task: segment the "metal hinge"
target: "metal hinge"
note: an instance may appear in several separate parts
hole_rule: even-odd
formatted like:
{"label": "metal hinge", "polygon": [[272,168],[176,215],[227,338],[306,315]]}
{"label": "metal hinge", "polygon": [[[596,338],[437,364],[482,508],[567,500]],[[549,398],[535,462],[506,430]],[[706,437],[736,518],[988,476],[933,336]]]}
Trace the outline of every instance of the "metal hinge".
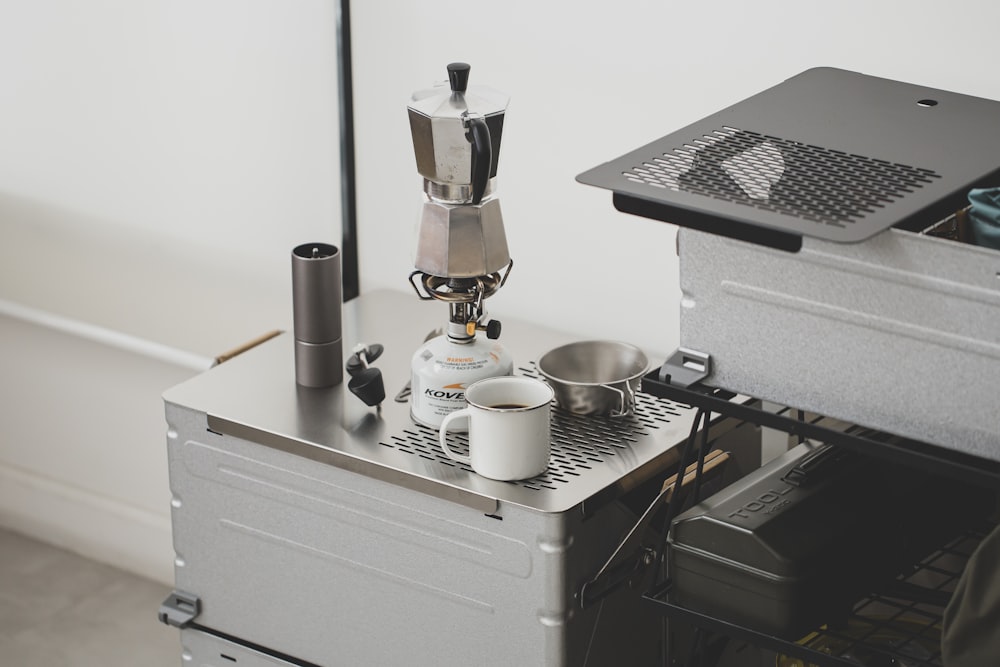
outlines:
{"label": "metal hinge", "polygon": [[706,378],[711,372],[711,358],[709,354],[681,347],[674,352],[659,369],[658,379],[662,382],[675,386],[686,388]]}
{"label": "metal hinge", "polygon": [[175,590],[164,600],[159,609],[158,618],[162,623],[183,629],[200,614],[200,600],[198,596],[180,591]]}

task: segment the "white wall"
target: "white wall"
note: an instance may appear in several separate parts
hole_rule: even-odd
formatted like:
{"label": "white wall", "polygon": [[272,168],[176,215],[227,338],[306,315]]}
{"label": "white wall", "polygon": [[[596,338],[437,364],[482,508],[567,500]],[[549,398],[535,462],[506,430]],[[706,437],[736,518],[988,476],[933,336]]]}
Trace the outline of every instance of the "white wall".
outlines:
{"label": "white wall", "polygon": [[362,285],[403,287],[411,264],[411,232],[419,212],[421,183],[414,166],[405,112],[409,94],[445,77],[445,64],[458,60],[472,64],[472,79],[510,94],[497,183],[515,268],[506,287],[489,302],[493,315],[513,314],[590,336],[616,337],[667,353],[677,345],[677,269],[672,226],[615,212],[608,192],[577,184],[574,176],[816,65],[832,66],[1000,100],[1000,41],[996,36],[1000,4],[987,0],[917,3],[900,0],[818,2],[711,0],[680,2],[640,0],[549,2],[517,0],[494,2],[368,0],[353,3],[354,25]]}
{"label": "white wall", "polygon": [[323,0],[146,0],[139,2],[120,0],[0,2],[0,197],[31,200],[65,210],[65,215],[140,228],[149,235],[178,238],[250,260],[263,261],[311,235],[339,239],[339,209],[334,4]]}
{"label": "white wall", "polygon": [[[38,0],[0,3],[0,300],[207,358],[267,328],[289,326],[288,251],[298,242],[339,238],[334,1],[330,0]],[[470,61],[474,80],[510,93],[498,182],[515,268],[509,283],[491,302],[491,310],[593,337],[614,337],[668,353],[676,344],[677,272],[672,226],[615,213],[609,193],[578,185],[575,175],[813,66],[824,64],[1000,100],[999,4],[988,0],[939,3],[843,0],[823,3],[766,0],[507,2],[358,0],[352,2],[362,287],[406,289],[421,197],[404,110],[411,93],[443,78],[448,61]],[[188,365],[163,365],[155,354],[141,360],[83,337],[42,332],[13,320],[0,326],[0,521],[158,578],[168,579],[170,563],[161,388],[195,371]]]}
{"label": "white wall", "polygon": [[173,578],[162,391],[208,365],[212,358],[267,330],[290,327],[290,251],[297,243],[340,240],[336,39],[336,5],[326,0],[42,0],[0,3],[0,406],[0,523],[165,582]]}

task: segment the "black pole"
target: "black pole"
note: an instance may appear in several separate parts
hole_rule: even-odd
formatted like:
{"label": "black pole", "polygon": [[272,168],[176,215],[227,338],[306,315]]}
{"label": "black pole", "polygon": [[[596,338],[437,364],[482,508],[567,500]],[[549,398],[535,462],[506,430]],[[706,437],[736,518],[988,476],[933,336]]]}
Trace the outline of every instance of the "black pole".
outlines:
{"label": "black pole", "polygon": [[340,143],[342,242],[343,298],[345,302],[359,295],[360,287],[359,282],[356,208],[356,189],[352,71],[350,25],[350,0],[339,0],[337,19],[337,43]]}

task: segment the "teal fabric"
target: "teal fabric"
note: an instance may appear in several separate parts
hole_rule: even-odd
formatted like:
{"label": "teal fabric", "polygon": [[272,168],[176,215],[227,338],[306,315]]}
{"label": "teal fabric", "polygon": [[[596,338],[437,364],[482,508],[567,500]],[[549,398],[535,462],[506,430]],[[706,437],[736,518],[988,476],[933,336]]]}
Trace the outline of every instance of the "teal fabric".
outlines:
{"label": "teal fabric", "polygon": [[971,207],[969,211],[970,226],[976,244],[1000,250],[1000,188],[990,188],[988,189],[974,189],[969,192],[968,197]]}

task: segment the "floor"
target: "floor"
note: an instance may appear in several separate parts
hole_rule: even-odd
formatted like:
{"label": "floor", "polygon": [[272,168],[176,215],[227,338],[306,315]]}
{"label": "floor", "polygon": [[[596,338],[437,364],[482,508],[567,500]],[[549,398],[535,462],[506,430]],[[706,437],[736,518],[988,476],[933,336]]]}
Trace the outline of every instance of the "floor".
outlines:
{"label": "floor", "polygon": [[0,665],[14,667],[133,667],[178,667],[181,663],[178,631],[160,623],[156,618],[159,605],[169,592],[169,587],[115,569],[7,530],[0,529]]}

